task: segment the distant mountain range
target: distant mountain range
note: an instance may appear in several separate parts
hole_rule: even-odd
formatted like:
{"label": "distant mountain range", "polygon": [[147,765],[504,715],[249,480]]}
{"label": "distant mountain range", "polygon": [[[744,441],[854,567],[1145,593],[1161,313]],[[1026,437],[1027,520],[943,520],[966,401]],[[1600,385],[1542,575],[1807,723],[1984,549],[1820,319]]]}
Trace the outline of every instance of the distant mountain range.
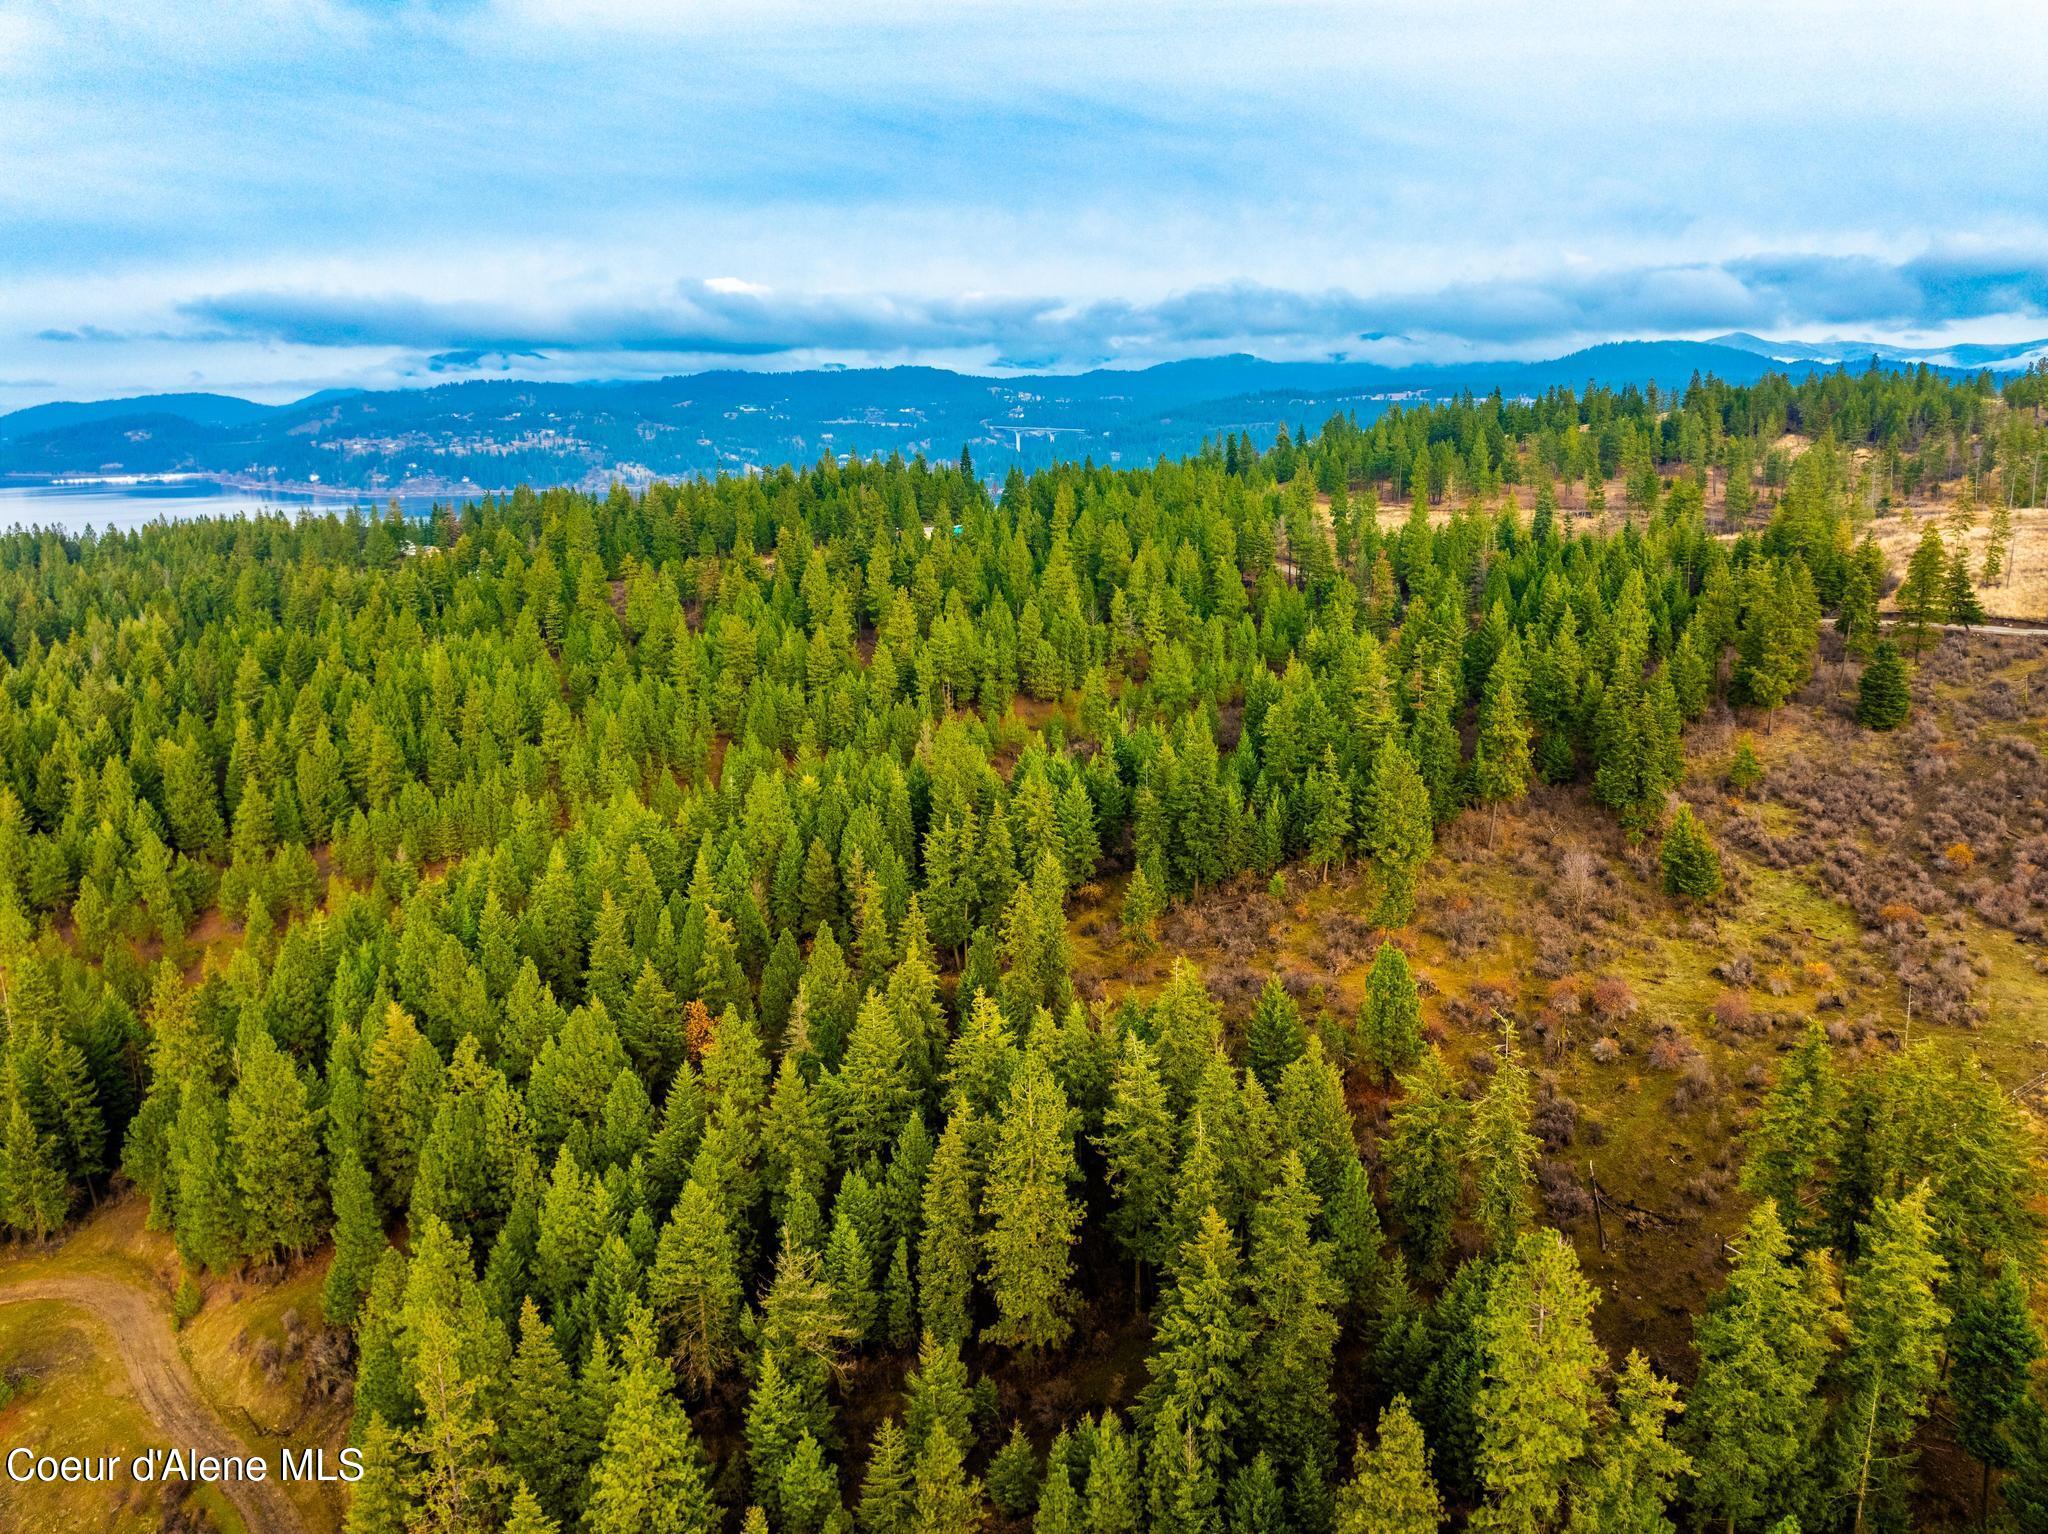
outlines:
{"label": "distant mountain range", "polygon": [[2002,344],[1960,344],[1939,348],[1908,348],[1856,340],[1832,340],[1820,342],[1772,341],[1740,331],[1715,337],[1703,344],[1742,350],[1783,362],[1814,362],[1832,365],[1865,363],[1873,357],[1890,364],[1926,364],[1946,369],[1975,371],[1982,369],[2004,372],[2023,370],[2048,355],[2048,339]]}
{"label": "distant mountain range", "polygon": [[1233,355],[1126,370],[997,378],[919,367],[769,373],[722,371],[643,382],[569,384],[490,380],[386,392],[330,390],[278,407],[208,393],[38,405],[0,417],[0,483],[71,477],[193,475],[253,486],[322,486],[374,494],[474,494],[522,483],[587,485],[760,469],[789,461],[893,451],[951,459],[967,446],[983,474],[1085,457],[1128,464],[1188,452],[1229,431],[1268,443],[1282,424],[1315,426],[1335,410],[1367,417],[1398,403],[1499,390],[1512,397],[1589,384],[1681,387],[1697,373],[1745,384],[1777,370],[1797,374],[1868,361],[2015,372],[2048,351],[2048,341],[1918,352],[1863,342],[1795,343],[1734,334],[1707,341],[1641,341],[1604,344],[1549,361],[1391,367],[1349,362],[1285,363]]}

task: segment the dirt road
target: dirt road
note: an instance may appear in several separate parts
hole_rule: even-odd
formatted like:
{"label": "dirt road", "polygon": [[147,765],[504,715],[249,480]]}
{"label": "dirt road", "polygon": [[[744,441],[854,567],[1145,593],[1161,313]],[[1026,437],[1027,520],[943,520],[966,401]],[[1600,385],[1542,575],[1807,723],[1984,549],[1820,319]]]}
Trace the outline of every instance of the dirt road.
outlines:
{"label": "dirt road", "polygon": [[[1928,623],[1929,631],[1970,635],[2048,639],[2048,624],[2032,624],[2003,620],[1994,620],[1983,624],[1967,625],[1944,623]],[[1887,612],[1880,616],[1880,625],[1888,630],[1907,626],[1894,614]]]}
{"label": "dirt road", "polygon": [[[215,1454],[249,1454],[249,1447],[228,1430],[206,1403],[176,1343],[168,1318],[146,1291],[109,1279],[80,1276],[29,1280],[0,1287],[0,1304],[53,1300],[85,1310],[105,1323],[142,1406],[163,1431],[162,1446]],[[305,1534],[298,1511],[275,1482],[279,1469],[276,1458],[266,1456],[270,1481],[226,1481],[219,1489],[234,1504],[250,1534]]]}

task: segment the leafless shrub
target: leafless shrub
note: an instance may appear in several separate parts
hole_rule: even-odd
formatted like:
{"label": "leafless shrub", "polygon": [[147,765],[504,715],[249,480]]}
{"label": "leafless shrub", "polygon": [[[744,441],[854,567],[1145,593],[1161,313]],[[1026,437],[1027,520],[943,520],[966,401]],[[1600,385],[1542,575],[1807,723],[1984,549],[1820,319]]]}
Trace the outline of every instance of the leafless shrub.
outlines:
{"label": "leafless shrub", "polygon": [[1572,1145],[1576,1133],[1578,1118],[1578,1105],[1560,1090],[1554,1078],[1545,1076],[1539,1083],[1529,1128],[1549,1151],[1556,1151]]}
{"label": "leafless shrub", "polygon": [[1711,1069],[1704,1057],[1694,1053],[1684,1064],[1672,1099],[1674,1110],[1684,1112],[1714,1101],[1718,1095],[1718,1085]]}
{"label": "leafless shrub", "polygon": [[1546,912],[1535,916],[1531,934],[1536,948],[1530,969],[1539,979],[1555,979],[1566,975],[1573,969],[1580,944],[1577,935],[1562,922]]}
{"label": "leafless shrub", "polygon": [[312,1334],[307,1343],[303,1373],[304,1390],[309,1401],[331,1401],[343,1398],[354,1390],[353,1348],[350,1335],[344,1328],[326,1328]]}
{"label": "leafless shrub", "polygon": [[1256,999],[1264,985],[1264,978],[1253,969],[1239,965],[1213,967],[1205,977],[1207,987],[1227,1011],[1248,1008]]}
{"label": "leafless shrub", "polygon": [[1511,1017],[1515,1007],[1515,994],[1500,984],[1485,980],[1478,980],[1468,988],[1468,995],[1475,1006],[1488,1016],[1497,1013]]}
{"label": "leafless shrub", "polygon": [[1714,1023],[1721,1029],[1746,1036],[1762,1032],[1767,1025],[1759,1020],[1746,992],[1725,989],[1716,998],[1711,1009]]}
{"label": "leafless shrub", "polygon": [[1590,999],[1593,1010],[1600,1018],[1611,1021],[1630,1017],[1636,1010],[1637,1002],[1633,992],[1624,980],[1611,976],[1602,976],[1595,981],[1591,990]]}
{"label": "leafless shrub", "polygon": [[1729,1181],[1725,1174],[1708,1171],[1697,1175],[1687,1180],[1679,1189],[1680,1197],[1687,1203],[1703,1211],[1712,1209],[1718,1205],[1728,1189]]}
{"label": "leafless shrub", "polygon": [[1590,1048],[1591,1057],[1596,1063],[1604,1065],[1610,1064],[1619,1059],[1622,1051],[1619,1043],[1612,1035],[1598,1038]]}
{"label": "leafless shrub", "polygon": [[1573,1041],[1573,1018],[1546,1006],[1534,1019],[1533,1027],[1541,1046],[1546,1061],[1555,1061],[1562,1058],[1570,1049]]}
{"label": "leafless shrub", "polygon": [[1647,1062],[1651,1069],[1663,1071],[1678,1070],[1699,1052],[1688,1036],[1674,1030],[1667,1030],[1657,1037],[1648,1050]]}
{"label": "leafless shrub", "polygon": [[1455,956],[1467,957],[1493,942],[1498,926],[1495,911],[1490,902],[1458,897],[1442,908],[1430,923],[1430,930],[1445,942]]}
{"label": "leafless shrub", "polygon": [[1550,1220],[1556,1225],[1566,1225],[1591,1215],[1593,1207],[1592,1197],[1569,1165],[1559,1160],[1546,1159],[1539,1162],[1536,1168],[1536,1178],[1539,1192]]}
{"label": "leafless shrub", "polygon": [[1746,987],[1754,984],[1756,971],[1753,960],[1747,952],[1731,954],[1712,967],[1711,974],[1731,987]]}
{"label": "leafless shrub", "polygon": [[1600,887],[1600,863],[1593,853],[1583,848],[1574,848],[1567,851],[1559,861],[1553,891],[1574,919],[1580,918]]}

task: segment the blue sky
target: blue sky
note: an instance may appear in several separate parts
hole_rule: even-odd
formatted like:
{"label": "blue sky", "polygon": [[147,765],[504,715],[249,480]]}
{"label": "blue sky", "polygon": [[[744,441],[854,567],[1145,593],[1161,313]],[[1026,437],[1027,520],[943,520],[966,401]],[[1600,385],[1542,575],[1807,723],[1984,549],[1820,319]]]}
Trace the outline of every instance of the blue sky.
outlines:
{"label": "blue sky", "polygon": [[497,374],[576,379],[841,361],[1067,369],[1242,350],[1275,357],[1431,358],[1550,355],[1612,337],[1751,332],[1926,344],[2048,336],[2048,33],[2028,3],[1831,4],[1436,4],[794,5],[772,0],[185,0],[0,0],[0,404],[201,388],[279,400],[337,384],[377,387]]}

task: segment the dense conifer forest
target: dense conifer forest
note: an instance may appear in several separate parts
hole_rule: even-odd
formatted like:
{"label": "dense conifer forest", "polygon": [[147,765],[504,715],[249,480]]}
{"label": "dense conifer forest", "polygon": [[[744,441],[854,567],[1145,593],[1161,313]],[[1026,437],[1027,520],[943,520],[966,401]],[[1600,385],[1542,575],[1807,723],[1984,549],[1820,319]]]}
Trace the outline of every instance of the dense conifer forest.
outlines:
{"label": "dense conifer forest", "polygon": [[[1922,1445],[1936,1420],[1975,1501],[2022,1529],[2048,1528],[2048,1417],[2035,1376],[2041,1202],[2032,1114],[1967,1049],[1927,1038],[1849,1051],[1815,1022],[1763,1063],[1739,1153],[1744,1222],[1680,1360],[1596,1337],[1601,1290],[1539,1195],[1540,1032],[1510,1004],[1483,1018],[1485,1070],[1454,1069],[1409,959],[1421,877],[1454,821],[1494,827],[1543,784],[1598,807],[1682,910],[1723,898],[1725,849],[1682,787],[1692,726],[1730,712],[1761,737],[1836,647],[1867,731],[1910,728],[1914,666],[1978,622],[1998,573],[1931,527],[1910,569],[1890,570],[1869,526],[1916,494],[1967,502],[2003,560],[2043,448],[2038,376],[2009,386],[1874,369],[1789,383],[1454,400],[1137,468],[1068,465],[989,486],[968,462],[846,461],[605,496],[530,491],[434,514],[192,522],[94,538],[20,532],[0,545],[0,1217],[19,1245],[45,1244],[107,1198],[141,1199],[184,1263],[183,1314],[220,1278],[324,1270],[319,1316],[352,1384],[350,1533],[1371,1534],[1912,1528]],[[1137,957],[1221,890],[1313,887],[1345,877],[1372,936],[1368,997],[1355,1012],[1312,1004],[1275,974],[1247,1006],[1177,954],[1157,994],[1088,995],[1075,983],[1075,911],[1108,912],[1101,944]],[[1729,792],[1762,772],[1745,736]]]}

